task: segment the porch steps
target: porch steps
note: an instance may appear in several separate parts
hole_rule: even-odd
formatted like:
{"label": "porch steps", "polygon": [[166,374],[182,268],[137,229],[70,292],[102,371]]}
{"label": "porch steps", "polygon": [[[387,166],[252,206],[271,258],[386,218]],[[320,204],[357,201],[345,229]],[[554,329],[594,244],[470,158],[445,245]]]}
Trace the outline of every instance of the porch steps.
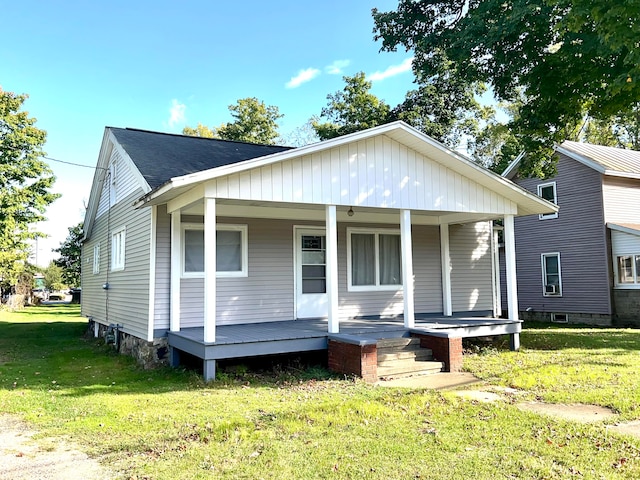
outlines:
{"label": "porch steps", "polygon": [[420,347],[420,342],[419,338],[404,337],[380,339],[377,342],[377,367],[378,377],[384,378],[392,376],[397,377],[415,375],[420,375],[441,372],[443,367],[442,362],[433,361],[432,350]]}

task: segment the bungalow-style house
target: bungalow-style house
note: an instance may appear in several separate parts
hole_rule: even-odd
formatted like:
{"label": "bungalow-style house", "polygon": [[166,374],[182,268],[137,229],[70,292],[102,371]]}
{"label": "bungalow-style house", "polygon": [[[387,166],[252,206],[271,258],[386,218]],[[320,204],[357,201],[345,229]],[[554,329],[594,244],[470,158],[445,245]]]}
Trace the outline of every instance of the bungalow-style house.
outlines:
{"label": "bungalow-style house", "polygon": [[567,141],[555,149],[558,155],[557,174],[548,179],[522,178],[517,172],[520,159],[516,159],[503,174],[507,178],[559,206],[559,212],[515,218],[516,251],[519,305],[522,318],[561,322],[607,325],[614,323],[640,325],[640,152],[609,147]]}
{"label": "bungalow-style house", "polygon": [[214,379],[217,359],[328,349],[331,368],[372,379],[378,376],[376,354],[383,337],[414,337],[451,371],[459,366],[461,336],[509,334],[513,348],[517,348],[520,325],[515,307],[511,319],[496,319],[500,307],[496,251],[491,220],[504,218],[507,255],[508,304],[517,304],[513,218],[522,215],[553,215],[558,207],[483,168],[402,122],[398,122],[295,149],[117,128],[106,127],[86,215],[82,267],[82,311],[96,336],[106,331],[121,351],[135,354],[144,364],[167,360],[176,365],[185,353],[202,359],[205,379]]}

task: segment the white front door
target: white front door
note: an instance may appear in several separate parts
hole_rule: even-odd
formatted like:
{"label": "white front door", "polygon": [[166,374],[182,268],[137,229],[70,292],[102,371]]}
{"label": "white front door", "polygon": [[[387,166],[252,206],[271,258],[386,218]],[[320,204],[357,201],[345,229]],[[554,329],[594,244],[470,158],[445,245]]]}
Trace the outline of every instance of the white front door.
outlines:
{"label": "white front door", "polygon": [[328,314],[328,300],[326,290],[326,237],[324,228],[295,228],[296,286],[296,312],[297,318],[326,318]]}

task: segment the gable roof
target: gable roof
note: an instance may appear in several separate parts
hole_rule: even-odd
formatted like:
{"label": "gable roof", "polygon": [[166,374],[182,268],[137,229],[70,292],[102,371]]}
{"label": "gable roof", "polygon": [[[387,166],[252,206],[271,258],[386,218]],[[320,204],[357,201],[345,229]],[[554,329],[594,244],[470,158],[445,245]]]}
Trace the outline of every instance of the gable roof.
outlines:
{"label": "gable roof", "polygon": [[276,153],[231,164],[224,165],[199,172],[176,177],[147,193],[136,203],[136,207],[165,203],[201,183],[238,173],[245,172],[292,159],[309,156],[340,147],[357,143],[378,136],[384,136],[395,141],[456,173],[477,183],[497,194],[509,199],[517,204],[519,215],[555,212],[559,208],[483,167],[403,122],[398,121],[310,145]]}
{"label": "gable roof", "polygon": [[162,185],[173,178],[243,161],[250,159],[288,150],[293,147],[253,144],[249,143],[171,134],[127,128],[120,128],[108,127],[122,147],[134,163],[150,187],[154,189]]}
{"label": "gable roof", "polygon": [[[556,151],[565,155],[591,168],[604,175],[617,176],[631,178],[640,178],[640,151],[631,150],[571,141],[565,141],[560,146],[556,147]],[[516,172],[523,155],[521,154],[512,162],[502,174],[504,177],[511,178]]]}
{"label": "gable roof", "polygon": [[617,224],[613,223],[607,223],[607,227],[610,229],[619,231],[636,236],[640,236],[640,224],[635,224],[621,223]]}

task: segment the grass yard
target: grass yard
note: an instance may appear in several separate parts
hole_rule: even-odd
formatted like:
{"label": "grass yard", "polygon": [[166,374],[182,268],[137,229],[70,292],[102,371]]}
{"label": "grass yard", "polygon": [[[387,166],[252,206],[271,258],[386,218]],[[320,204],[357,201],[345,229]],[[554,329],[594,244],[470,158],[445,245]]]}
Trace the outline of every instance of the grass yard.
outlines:
{"label": "grass yard", "polygon": [[[137,368],[132,359],[114,354],[110,348],[82,337],[86,326],[76,306],[34,307],[18,313],[0,312],[0,411],[19,415],[48,437],[63,436],[129,479],[265,478],[396,479],[423,478],[458,479],[533,478],[640,478],[640,439],[609,433],[603,424],[578,424],[522,411],[510,402],[480,403],[461,399],[450,392],[391,389],[367,385],[350,379],[333,378],[321,369],[229,374],[220,382],[206,385],[193,372],[167,369],[148,371]],[[500,348],[484,347],[465,357],[465,367],[492,385],[513,387],[524,392],[519,398],[552,402],[580,402],[612,407],[623,420],[640,419],[640,330],[533,327],[522,333],[522,350],[516,354]]]}

